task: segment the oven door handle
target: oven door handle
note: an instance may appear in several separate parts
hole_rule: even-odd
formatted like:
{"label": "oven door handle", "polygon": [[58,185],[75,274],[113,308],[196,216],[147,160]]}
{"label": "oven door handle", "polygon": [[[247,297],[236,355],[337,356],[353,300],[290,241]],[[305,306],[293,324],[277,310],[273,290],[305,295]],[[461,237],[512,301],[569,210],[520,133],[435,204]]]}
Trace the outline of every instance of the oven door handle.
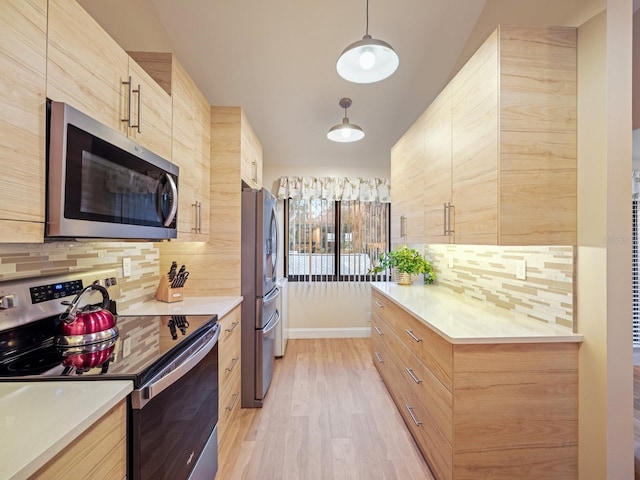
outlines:
{"label": "oven door handle", "polygon": [[162,371],[147,384],[132,392],[132,405],[133,409],[141,409],[150,401],[185,375],[199,363],[214,347],[218,341],[220,332],[219,326],[216,326],[215,334],[203,345],[185,359],[179,363],[177,367],[167,373]]}

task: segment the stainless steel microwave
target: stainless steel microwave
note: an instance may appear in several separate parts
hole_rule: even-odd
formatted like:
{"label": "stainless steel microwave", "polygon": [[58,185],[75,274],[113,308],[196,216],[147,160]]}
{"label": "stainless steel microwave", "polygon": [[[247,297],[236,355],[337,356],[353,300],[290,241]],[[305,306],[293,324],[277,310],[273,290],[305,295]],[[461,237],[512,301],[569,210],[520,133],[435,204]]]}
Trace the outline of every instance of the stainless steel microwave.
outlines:
{"label": "stainless steel microwave", "polygon": [[161,240],[177,237],[178,167],[134,142],[121,133],[106,126],[67,104],[48,100],[47,105],[47,183],[46,238],[88,238]]}

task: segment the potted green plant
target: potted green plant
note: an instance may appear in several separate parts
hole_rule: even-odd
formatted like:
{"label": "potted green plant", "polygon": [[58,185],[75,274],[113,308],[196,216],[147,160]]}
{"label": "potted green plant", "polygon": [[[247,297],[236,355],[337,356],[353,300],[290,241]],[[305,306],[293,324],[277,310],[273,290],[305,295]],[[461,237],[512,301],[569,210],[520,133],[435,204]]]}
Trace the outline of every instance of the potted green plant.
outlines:
{"label": "potted green plant", "polygon": [[430,262],[423,258],[416,249],[410,249],[405,245],[395,250],[380,254],[377,265],[370,269],[369,273],[379,273],[388,269],[396,269],[398,273],[398,285],[412,285],[411,275],[424,274],[424,284],[432,284],[436,277],[435,272]]}

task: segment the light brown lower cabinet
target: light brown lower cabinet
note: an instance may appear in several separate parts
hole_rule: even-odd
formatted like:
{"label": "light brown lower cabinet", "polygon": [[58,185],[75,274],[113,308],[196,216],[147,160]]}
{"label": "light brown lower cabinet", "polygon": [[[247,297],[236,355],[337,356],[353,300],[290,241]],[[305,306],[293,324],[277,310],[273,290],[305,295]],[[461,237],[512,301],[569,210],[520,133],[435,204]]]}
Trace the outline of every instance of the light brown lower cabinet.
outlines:
{"label": "light brown lower cabinet", "polygon": [[437,480],[490,478],[495,479],[578,479],[578,343],[532,343],[452,344],[386,297],[373,290],[372,295],[372,326],[371,343],[374,362],[426,461]]}
{"label": "light brown lower cabinet", "polygon": [[241,307],[238,306],[220,320],[221,330],[219,341],[219,404],[218,437],[219,449],[227,437],[228,427],[233,421],[240,408],[240,391],[241,379],[240,375],[241,367],[241,340],[240,329]]}
{"label": "light brown lower cabinet", "polygon": [[62,479],[77,479],[110,480],[126,478],[126,401],[123,400],[95,423],[32,476],[29,480]]}

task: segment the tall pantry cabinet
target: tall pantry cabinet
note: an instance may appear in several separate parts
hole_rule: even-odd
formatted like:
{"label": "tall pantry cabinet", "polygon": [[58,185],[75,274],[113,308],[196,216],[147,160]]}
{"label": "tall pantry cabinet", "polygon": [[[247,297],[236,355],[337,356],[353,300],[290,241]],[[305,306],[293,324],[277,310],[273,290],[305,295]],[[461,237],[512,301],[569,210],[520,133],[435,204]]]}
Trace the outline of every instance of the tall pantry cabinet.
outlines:
{"label": "tall pantry cabinet", "polygon": [[[394,180],[393,171],[405,169],[423,178],[424,190],[420,200],[424,217],[416,221],[419,232],[406,225],[405,230],[412,233],[404,242],[517,245],[573,245],[576,241],[576,41],[576,29],[568,27],[499,26],[458,73],[392,150],[391,163],[395,215],[411,218],[417,215],[415,204],[405,211],[419,193]],[[417,124],[424,133],[424,148],[421,161],[408,154],[410,147],[397,148],[401,143],[416,137],[413,131]]]}
{"label": "tall pantry cabinet", "polygon": [[42,243],[44,234],[45,176],[45,120],[47,25],[47,0],[3,0],[0,18],[0,63],[2,70],[0,77],[0,169],[3,173],[0,177],[0,243],[18,242],[23,243]]}

